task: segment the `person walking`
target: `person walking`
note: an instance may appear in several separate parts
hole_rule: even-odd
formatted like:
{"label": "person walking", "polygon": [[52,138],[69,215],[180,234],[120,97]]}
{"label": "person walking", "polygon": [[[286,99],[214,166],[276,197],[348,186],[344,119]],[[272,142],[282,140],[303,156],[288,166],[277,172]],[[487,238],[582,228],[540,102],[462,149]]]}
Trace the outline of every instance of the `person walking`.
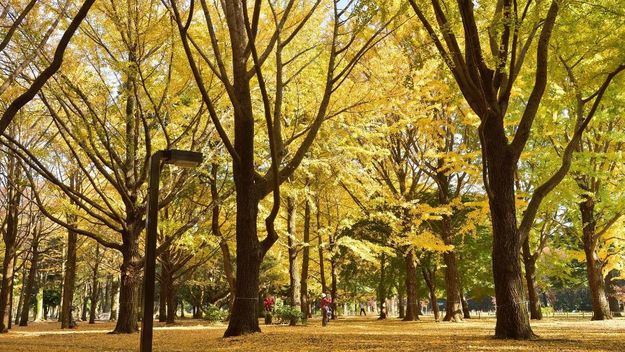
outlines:
{"label": "person walking", "polygon": [[265,324],[267,325],[271,325],[272,323],[272,313],[274,308],[275,302],[275,300],[273,296],[269,295],[267,295],[264,300],[265,320]]}
{"label": "person walking", "polygon": [[366,316],[365,306],[364,303],[361,302],[359,306],[360,308],[359,316],[363,316],[362,315]]}
{"label": "person walking", "polygon": [[328,295],[326,293],[322,293],[321,298],[320,305],[322,313],[322,326],[327,326],[329,322],[332,312],[331,306],[332,304],[332,298]]}

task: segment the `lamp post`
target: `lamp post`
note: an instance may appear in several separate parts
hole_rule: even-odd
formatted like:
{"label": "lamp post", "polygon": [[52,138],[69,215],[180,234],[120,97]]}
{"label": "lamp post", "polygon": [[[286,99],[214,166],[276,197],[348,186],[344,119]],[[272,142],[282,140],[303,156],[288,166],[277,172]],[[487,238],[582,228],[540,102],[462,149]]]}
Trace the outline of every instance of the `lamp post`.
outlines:
{"label": "lamp post", "polygon": [[187,168],[196,167],[203,161],[203,153],[181,150],[173,150],[163,150],[155,152],[150,159],[148,203],[146,222],[145,261],[144,268],[144,284],[143,315],[141,331],[140,352],[152,352],[152,347],[155,277],[158,212],[159,187],[161,163],[174,165]]}

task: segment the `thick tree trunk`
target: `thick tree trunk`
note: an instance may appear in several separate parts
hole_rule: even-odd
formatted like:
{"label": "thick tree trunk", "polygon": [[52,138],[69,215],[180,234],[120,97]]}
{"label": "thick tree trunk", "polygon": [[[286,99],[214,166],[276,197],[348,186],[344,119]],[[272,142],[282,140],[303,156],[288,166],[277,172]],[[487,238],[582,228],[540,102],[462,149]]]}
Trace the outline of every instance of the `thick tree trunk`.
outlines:
{"label": "thick tree trunk", "polygon": [[[75,285],[76,269],[76,253],[77,235],[73,230],[68,230],[66,259],[65,264],[65,268],[63,284],[63,292],[61,314],[61,329],[69,328],[71,319],[73,301]],[[73,215],[68,215],[68,218],[74,220]]]}
{"label": "thick tree trunk", "polygon": [[438,321],[440,316],[437,298],[436,293],[436,271],[429,268],[425,268],[423,265],[421,268],[424,280],[428,288],[430,301],[431,302],[432,310],[435,320]]}
{"label": "thick tree trunk", "polygon": [[605,279],[605,284],[608,301],[610,310],[613,317],[622,317],[621,308],[620,303],[616,296],[616,292],[614,282],[613,283],[614,278],[618,276],[618,270],[611,270],[608,274]]}
{"label": "thick tree trunk", "polygon": [[[7,192],[7,202],[6,227],[3,232],[4,248],[4,255],[2,267],[2,280],[0,290],[0,333],[6,333],[11,326],[12,287],[13,287],[15,263],[16,241],[18,232],[20,192],[10,185]],[[9,156],[8,171],[8,179],[12,182],[17,181],[17,168],[19,167],[16,163],[14,157]]]}
{"label": "thick tree trunk", "polygon": [[[235,182],[237,195],[236,230],[236,243],[237,251],[236,260],[237,264],[235,286],[236,284],[236,293],[228,327],[223,337],[237,336],[261,331],[258,322],[259,273],[262,259],[262,253],[257,234],[258,201],[252,191],[253,187],[253,169],[248,168],[248,172],[235,171]],[[248,154],[248,158],[253,157]]]}
{"label": "thick tree trunk", "polygon": [[304,220],[303,239],[304,246],[302,250],[302,265],[300,287],[301,311],[305,319],[312,318],[309,301],[308,292],[308,277],[309,273],[310,251],[310,211],[311,211],[308,199],[305,202]]}
{"label": "thick tree trunk", "polygon": [[85,284],[84,288],[82,305],[81,314],[81,321],[86,321],[87,319],[88,304],[89,298],[89,288],[87,284]]}
{"label": "thick tree trunk", "polygon": [[386,282],[386,255],[382,254],[380,258],[380,275],[376,294],[377,294],[376,300],[377,300],[379,307],[378,306],[379,312],[379,319],[386,319],[387,315],[385,303],[387,297]]}
{"label": "thick tree trunk", "polygon": [[[15,279],[15,275],[13,275],[13,279],[11,281],[10,287],[9,302],[9,306],[8,310],[9,314],[8,319],[9,317],[9,322],[8,329],[11,329],[13,324],[13,313],[14,293]],[[13,262],[13,268],[12,272],[15,273],[15,269],[17,260],[17,253],[14,257]]]}
{"label": "thick tree trunk", "polygon": [[14,242],[5,242],[5,254],[3,262],[2,283],[2,288],[0,292],[0,332],[7,332],[9,328],[10,324],[10,291],[13,278],[13,263],[14,257],[10,252],[14,251]]}
{"label": "thick tree trunk", "polygon": [[[451,250],[443,253],[443,259],[446,267],[445,272],[446,312],[443,320],[457,322],[462,320],[462,309],[458,282],[459,280],[457,259],[455,251]],[[436,175],[438,190],[438,197],[440,205],[448,205],[450,201],[450,175],[442,171],[444,168],[444,160],[439,158],[438,165],[438,170]],[[440,224],[441,237],[445,245],[454,245],[452,220],[449,215],[443,215]]]}
{"label": "thick tree trunk", "polygon": [[167,309],[166,324],[173,324],[175,323],[178,299],[177,294],[177,288],[171,284],[167,290],[166,303],[167,301]]}
{"label": "thick tree trunk", "polygon": [[320,280],[322,292],[327,293],[327,284],[325,274],[325,264],[324,255],[323,240],[321,232],[320,211],[320,204],[319,199],[317,199],[316,206],[316,226],[318,242],[319,269]]}
{"label": "thick tree trunk", "polygon": [[163,273],[161,273],[160,289],[159,296],[159,322],[166,322],[167,320],[167,304],[168,288],[168,284],[165,280]]}
{"label": "thick tree trunk", "polygon": [[231,308],[233,304],[235,296],[235,282],[236,282],[234,269],[228,243],[221,233],[220,222],[220,212],[221,208],[220,205],[221,199],[217,185],[218,173],[219,164],[213,163],[211,165],[211,172],[212,180],[210,184],[211,194],[213,201],[211,224],[211,230],[214,236],[218,238],[223,262],[223,268],[229,288],[231,296]]}
{"label": "thick tree trunk", "polygon": [[16,318],[15,316],[14,322],[16,325],[20,324],[22,312],[23,310],[25,292],[28,278],[27,277],[29,270],[27,270],[24,264],[22,271],[22,289],[20,290],[20,294],[18,302],[17,311]]}
{"label": "thick tree trunk", "polygon": [[596,223],[594,211],[595,204],[593,198],[588,196],[584,196],[584,201],[579,204],[583,226],[583,234],[582,239],[586,260],[586,266],[593,312],[592,320],[606,320],[612,318],[610,311],[608,302],[605,291],[605,284],[602,271],[602,263],[596,252],[596,244],[597,240],[596,233]]}
{"label": "thick tree trunk", "polygon": [[[296,207],[294,199],[291,197],[287,197],[287,223],[288,239],[289,271],[290,286],[289,289],[289,302],[292,308],[301,306],[300,293],[301,288],[300,285],[300,275],[298,272],[297,258],[298,250],[296,242]],[[290,319],[290,325],[293,326],[297,324],[297,319]]]}
{"label": "thick tree trunk", "polygon": [[113,279],[111,285],[110,309],[110,315],[109,320],[112,321],[117,321],[119,302],[119,298],[118,300],[119,292],[119,280]]}
{"label": "thick tree trunk", "polygon": [[459,288],[459,292],[462,305],[463,317],[465,319],[469,319],[471,318],[468,303],[465,296],[464,291],[461,280],[458,280]]}
{"label": "thick tree trunk", "polygon": [[404,299],[405,301],[404,293],[405,285],[401,284],[399,284],[397,288],[398,306],[398,310],[399,318],[402,319],[405,317],[405,308]]}
{"label": "thick tree trunk", "polygon": [[225,2],[226,16],[232,45],[233,93],[237,100],[238,107],[234,112],[234,147],[239,159],[233,163],[233,172],[236,196],[236,293],[228,327],[224,335],[225,337],[238,336],[249,333],[260,332],[258,321],[259,273],[261,264],[264,254],[258,238],[257,225],[259,197],[255,182],[254,143],[254,118],[248,72],[248,47],[244,16],[243,3],[239,1]]}
{"label": "thick tree trunk", "polygon": [[445,271],[446,306],[446,312],[443,320],[457,322],[462,320],[462,302],[461,300],[458,282],[458,270],[455,252],[452,251],[443,253],[443,259],[446,266]]}
{"label": "thick tree trunk", "polygon": [[535,283],[536,271],[536,257],[532,255],[529,245],[529,236],[523,244],[523,259],[525,270],[525,276],[528,293],[528,298],[530,313],[530,318],[534,320],[541,320],[542,316],[541,305]]}
{"label": "thick tree trunk", "polygon": [[[98,298],[100,287],[98,280],[99,260],[97,259],[95,260],[92,275],[90,302],[89,320],[89,324],[95,324],[96,312],[97,310]],[[95,258],[99,258],[100,253],[100,249],[99,244],[96,244]]]}
{"label": "thick tree trunk", "polygon": [[31,265],[29,271],[28,278],[25,284],[23,291],[23,301],[22,310],[20,316],[19,326],[27,326],[28,324],[30,309],[30,303],[32,295],[36,283],[37,269],[38,271],[39,254],[38,247],[39,243],[38,234],[35,234],[32,244],[31,249]]}
{"label": "thick tree trunk", "polygon": [[529,339],[534,337],[529,321],[529,317],[526,307],[523,303],[523,287],[521,279],[521,270],[519,258],[521,249],[520,235],[517,228],[515,188],[514,184],[516,167],[515,158],[509,146],[503,125],[503,119],[495,114],[486,118],[480,128],[483,129],[482,149],[486,159],[486,171],[489,189],[489,204],[492,222],[493,236],[492,264],[494,279],[497,310],[496,315],[497,319],[495,333],[496,338]]}
{"label": "thick tree trunk", "polygon": [[336,245],[335,238],[334,236],[330,236],[330,250],[332,253],[332,257],[330,257],[330,279],[332,280],[330,283],[330,292],[332,299],[332,320],[336,320],[338,317],[337,311],[338,289],[338,276],[337,272],[338,268],[338,260],[337,255],[333,252]]}
{"label": "thick tree trunk", "polygon": [[139,290],[138,289],[142,278],[139,252],[137,236],[132,236],[125,235],[122,255],[123,257],[122,264],[120,268],[119,309],[116,325],[113,333],[133,333],[138,331],[137,319],[138,315],[137,307]]}
{"label": "thick tree trunk", "polygon": [[[43,285],[39,284],[38,286],[37,284],[36,304],[35,315],[35,321],[39,322],[44,320],[44,316],[43,293]],[[43,282],[42,278],[39,282]],[[60,312],[59,310],[59,314],[60,316]]]}
{"label": "thick tree trunk", "polygon": [[414,253],[411,249],[405,256],[406,274],[405,281],[407,301],[407,305],[405,315],[403,319],[405,321],[410,321],[419,320],[418,314],[417,299],[417,271],[416,264],[414,256]]}

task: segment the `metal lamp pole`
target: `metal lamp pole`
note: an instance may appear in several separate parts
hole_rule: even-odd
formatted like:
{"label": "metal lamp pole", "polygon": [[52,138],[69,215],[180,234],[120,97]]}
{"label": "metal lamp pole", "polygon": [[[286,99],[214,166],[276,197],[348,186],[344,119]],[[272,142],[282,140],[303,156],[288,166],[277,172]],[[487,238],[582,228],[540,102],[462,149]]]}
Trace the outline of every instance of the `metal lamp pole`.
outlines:
{"label": "metal lamp pole", "polygon": [[202,153],[182,150],[162,150],[154,153],[150,159],[148,198],[148,204],[146,222],[146,232],[144,278],[143,317],[142,321],[140,347],[140,352],[152,352],[152,347],[155,280],[156,254],[158,215],[159,184],[160,178],[161,163],[172,164],[182,167],[195,167],[201,164],[203,158]]}

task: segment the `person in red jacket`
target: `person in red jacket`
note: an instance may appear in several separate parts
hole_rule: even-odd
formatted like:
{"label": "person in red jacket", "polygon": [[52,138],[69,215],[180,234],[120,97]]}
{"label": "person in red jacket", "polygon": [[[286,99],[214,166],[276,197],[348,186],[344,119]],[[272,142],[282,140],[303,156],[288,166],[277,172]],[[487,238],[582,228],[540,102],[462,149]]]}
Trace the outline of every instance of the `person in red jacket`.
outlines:
{"label": "person in red jacket", "polygon": [[272,312],[274,308],[275,302],[275,300],[273,296],[269,295],[267,295],[264,300],[265,320],[265,324],[268,325],[272,324]]}
{"label": "person in red jacket", "polygon": [[332,311],[331,308],[332,304],[332,300],[331,296],[326,294],[327,293],[322,293],[320,305],[322,313],[322,326],[326,326],[329,322],[331,315]]}

